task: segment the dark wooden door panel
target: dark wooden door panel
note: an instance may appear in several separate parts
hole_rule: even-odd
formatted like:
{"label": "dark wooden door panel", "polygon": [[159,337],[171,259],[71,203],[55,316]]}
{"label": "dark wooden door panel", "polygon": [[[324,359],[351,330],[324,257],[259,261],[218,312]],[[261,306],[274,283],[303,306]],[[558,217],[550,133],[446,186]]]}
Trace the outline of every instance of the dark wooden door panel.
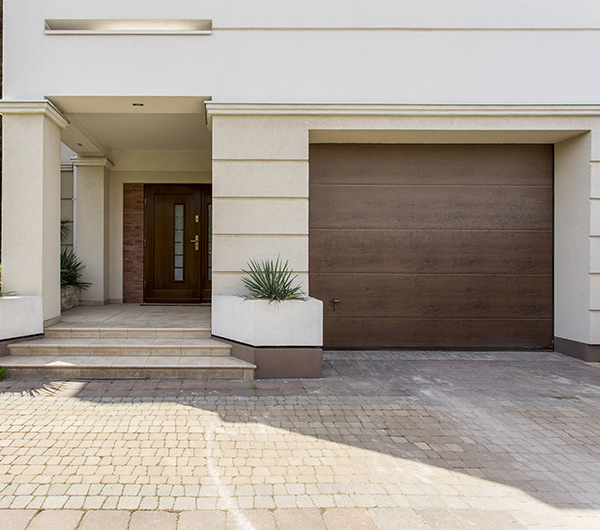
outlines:
{"label": "dark wooden door panel", "polygon": [[538,145],[533,150],[531,145],[416,145],[412,144],[380,145],[341,144],[333,146],[329,144],[312,144],[310,148],[310,184],[408,185],[521,186],[551,186],[547,176],[553,174],[553,149],[551,145]]}
{"label": "dark wooden door panel", "polygon": [[321,293],[325,302],[339,298],[334,311],[332,303],[324,303],[324,318],[358,318],[364,314],[372,318],[446,318],[454,319],[467,318],[504,319],[509,316],[513,319],[553,318],[552,276],[517,276],[472,275],[372,274],[365,275],[347,274],[312,274],[311,279],[311,290]]}
{"label": "dark wooden door panel", "polygon": [[[548,348],[552,346],[553,292],[553,148],[545,145],[312,145],[310,149],[309,272],[310,294],[324,301],[324,346],[334,348],[376,347],[465,348]],[[341,299],[334,309],[331,299]]]}
{"label": "dark wooden door panel", "polygon": [[490,320],[478,319],[474,320],[464,319],[390,319],[372,318],[338,319],[329,318],[324,320],[324,335],[327,339],[327,347],[335,349],[374,348],[420,348],[429,349],[433,348],[470,349],[552,349],[553,323],[552,319],[544,320]]}
{"label": "dark wooden door panel", "polygon": [[207,230],[206,219],[203,213],[206,196],[210,197],[210,188],[203,185],[145,185],[145,233],[146,243],[144,257],[144,301],[150,303],[197,303],[210,300],[210,286],[206,260]]}
{"label": "dark wooden door panel", "polygon": [[552,231],[460,231],[456,230],[438,231],[428,231],[393,229],[371,230],[311,229],[309,248],[311,259],[311,270],[333,273],[413,273],[418,271],[422,273],[487,274],[541,274],[552,275]]}
{"label": "dark wooden door panel", "polygon": [[331,186],[314,185],[310,187],[311,204],[310,221],[312,228],[354,228],[387,229],[400,227],[404,229],[430,229],[529,230],[547,230],[552,224],[552,209],[547,210],[544,206],[552,203],[552,187],[500,187],[487,186],[479,187],[429,186],[392,186],[388,185],[368,186],[347,185]]}

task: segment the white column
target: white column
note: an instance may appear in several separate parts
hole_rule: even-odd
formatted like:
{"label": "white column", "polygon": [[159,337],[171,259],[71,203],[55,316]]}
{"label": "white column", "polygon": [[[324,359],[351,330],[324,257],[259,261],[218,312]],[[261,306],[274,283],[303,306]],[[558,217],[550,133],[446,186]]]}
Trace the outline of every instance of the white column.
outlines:
{"label": "white column", "polygon": [[4,102],[0,103],[3,122],[2,243],[2,289],[24,295],[41,295],[43,303],[43,318],[45,325],[60,320],[60,131],[67,126],[67,122],[49,102]]}
{"label": "white column", "polygon": [[75,220],[76,230],[76,239],[75,243],[78,259],[85,265],[82,280],[91,283],[87,290],[81,292],[81,302],[96,305],[108,303],[109,295],[109,171],[114,165],[105,157],[90,156],[88,157],[73,157],[72,161],[76,169],[77,181],[76,201],[77,205]]}

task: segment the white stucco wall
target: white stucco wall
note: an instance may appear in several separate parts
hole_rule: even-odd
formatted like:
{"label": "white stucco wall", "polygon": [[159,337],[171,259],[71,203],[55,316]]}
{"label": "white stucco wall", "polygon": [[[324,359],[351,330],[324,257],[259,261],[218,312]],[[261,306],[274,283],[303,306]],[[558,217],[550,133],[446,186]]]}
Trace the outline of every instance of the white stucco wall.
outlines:
{"label": "white stucco wall", "polygon": [[[600,244],[600,200],[593,198],[598,196],[597,168],[600,148],[596,131],[600,125],[598,117],[577,115],[579,109],[545,110],[526,109],[447,107],[435,109],[428,107],[398,108],[315,106],[232,105],[209,103],[207,107],[213,130],[213,219],[213,292],[217,295],[245,294],[239,270],[248,258],[283,257],[298,271],[304,288],[308,290],[308,148],[311,141],[339,142],[470,143],[550,143],[555,145],[555,336],[586,343],[598,343],[600,324]],[[252,187],[261,190],[271,189],[273,193],[252,195]]]}
{"label": "white stucco wall", "polygon": [[[589,65],[590,50],[600,49],[600,2],[585,0],[401,0],[310,0],[169,0],[5,0],[4,67],[4,98],[29,99],[65,95],[206,95],[217,101],[261,102],[518,103],[596,102],[600,72]],[[212,19],[213,34],[188,36],[72,36],[44,34],[44,19]]]}

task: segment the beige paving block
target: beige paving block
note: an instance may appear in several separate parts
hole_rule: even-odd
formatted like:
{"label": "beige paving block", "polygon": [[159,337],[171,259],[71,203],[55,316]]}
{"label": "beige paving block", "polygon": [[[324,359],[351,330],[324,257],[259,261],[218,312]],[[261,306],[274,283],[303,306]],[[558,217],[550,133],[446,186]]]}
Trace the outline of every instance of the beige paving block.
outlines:
{"label": "beige paving block", "polygon": [[287,509],[275,510],[274,513],[276,521],[279,527],[286,530],[327,530],[320,510],[312,508],[302,509],[298,508],[296,509]]}
{"label": "beige paving block", "polygon": [[27,530],[75,530],[85,512],[77,510],[45,510],[38,513],[38,514],[31,522]]}
{"label": "beige paving block", "polygon": [[258,530],[276,530],[277,528],[274,513],[268,510],[240,510],[238,511],[231,511],[227,512],[227,530],[247,530],[249,527]]}
{"label": "beige paving block", "polygon": [[183,511],[180,515],[177,530],[199,530],[203,529],[220,530],[229,530],[226,520],[226,514],[224,511],[216,510],[202,510],[198,511]]}
{"label": "beige paving block", "polygon": [[0,528],[3,530],[24,530],[35,515],[36,511],[30,510],[2,509],[0,512]]}
{"label": "beige paving block", "polygon": [[375,524],[366,511],[358,508],[333,508],[325,511],[323,516],[328,530],[378,530]]}
{"label": "beige paving block", "polygon": [[86,511],[78,530],[127,530],[131,515],[130,511],[96,510]]}
{"label": "beige paving block", "polygon": [[129,530],[176,530],[177,522],[177,514],[164,511],[137,511],[132,514],[129,525]]}
{"label": "beige paving block", "polygon": [[424,530],[428,528],[424,521],[410,508],[394,508],[392,509],[380,508],[371,509],[367,512],[379,530]]}

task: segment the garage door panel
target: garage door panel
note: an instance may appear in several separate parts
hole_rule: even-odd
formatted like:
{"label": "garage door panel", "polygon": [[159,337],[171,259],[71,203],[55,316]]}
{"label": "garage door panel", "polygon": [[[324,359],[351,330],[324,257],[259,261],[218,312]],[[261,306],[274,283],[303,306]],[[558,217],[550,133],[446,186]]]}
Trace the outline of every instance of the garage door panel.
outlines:
{"label": "garage door panel", "polygon": [[[310,294],[325,301],[324,342],[326,347],[355,348],[365,347],[476,348],[551,348],[553,333],[553,147],[542,145],[327,145],[310,146],[309,224],[309,276]],[[340,299],[335,311],[331,299]]]}
{"label": "garage door panel", "polygon": [[507,349],[511,348],[522,349],[552,348],[553,320],[475,320],[461,319],[457,320],[437,319],[361,319],[328,319],[324,321],[325,346],[329,348],[351,349],[368,348],[426,348]]}
{"label": "garage door panel", "polygon": [[334,273],[398,273],[419,272],[423,273],[512,274],[552,274],[552,231],[541,232],[519,231],[418,231],[389,229],[385,230],[366,230],[312,229],[309,241],[309,248],[312,270]]}
{"label": "garage door panel", "polygon": [[531,230],[546,230],[552,219],[552,212],[540,207],[552,201],[552,189],[548,187],[489,187],[359,186],[342,185],[338,186],[311,186],[309,192],[310,202],[309,219],[312,228],[377,229],[401,228],[406,229],[430,229]]}
{"label": "garage door panel", "polygon": [[[426,317],[431,318],[505,318],[509,315],[513,318],[553,318],[552,277],[546,276],[426,275],[391,275],[315,274],[311,277],[311,289],[320,293],[324,302],[324,318],[346,318],[367,315],[371,318],[389,318],[393,317],[412,318]],[[331,299],[340,299],[334,312]]]}
{"label": "garage door panel", "polygon": [[411,144],[395,145],[358,145],[354,144],[326,145],[313,144],[310,148],[310,178],[312,184],[366,184],[467,185],[481,185],[548,186],[547,175],[553,172],[553,159],[552,146],[546,145],[533,149],[528,145],[415,145]]}

